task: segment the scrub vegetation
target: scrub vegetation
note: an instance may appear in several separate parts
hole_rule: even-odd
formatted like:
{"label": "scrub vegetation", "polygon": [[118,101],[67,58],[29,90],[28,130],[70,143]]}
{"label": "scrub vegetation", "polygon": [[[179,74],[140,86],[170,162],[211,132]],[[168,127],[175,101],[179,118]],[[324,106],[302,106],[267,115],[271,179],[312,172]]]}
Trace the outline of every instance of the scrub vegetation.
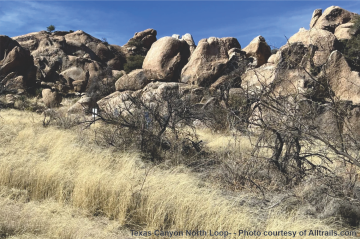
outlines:
{"label": "scrub vegetation", "polygon": [[[0,181],[1,187],[0,234],[7,238],[122,238],[131,236],[131,230],[142,231],[169,230],[190,230],[236,231],[241,229],[261,231],[273,231],[290,230],[297,231],[309,229],[328,230],[335,229],[331,223],[299,214],[295,214],[299,201],[307,199],[316,186],[310,182],[295,188],[293,195],[280,198],[273,195],[276,200],[286,202],[280,209],[273,200],[267,206],[261,205],[262,210],[254,211],[254,205],[262,202],[258,198],[256,189],[252,190],[240,182],[238,186],[223,183],[233,177],[205,165],[206,172],[199,172],[183,165],[169,167],[166,163],[155,164],[142,160],[140,153],[100,146],[95,140],[95,133],[102,127],[101,123],[92,126],[87,131],[81,127],[65,130],[55,126],[44,128],[41,123],[42,117],[28,111],[2,110],[0,121],[0,143],[2,147],[0,154]],[[237,139],[231,134],[219,134],[206,130],[201,130],[199,134],[210,150],[217,151],[218,170],[229,170],[225,166],[230,167],[229,155],[241,156],[250,149],[251,143],[245,139],[239,144]],[[213,180],[203,180],[202,176],[209,177]],[[245,191],[234,196],[233,192]],[[253,167],[259,166],[254,162]]]}

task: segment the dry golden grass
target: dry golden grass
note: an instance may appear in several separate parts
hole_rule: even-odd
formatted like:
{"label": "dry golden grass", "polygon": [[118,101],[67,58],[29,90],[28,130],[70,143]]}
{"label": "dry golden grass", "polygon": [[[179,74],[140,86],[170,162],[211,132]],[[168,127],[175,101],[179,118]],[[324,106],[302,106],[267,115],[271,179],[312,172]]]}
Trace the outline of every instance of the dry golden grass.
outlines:
{"label": "dry golden grass", "polygon": [[[276,229],[284,225],[281,230],[286,230],[290,227],[297,231],[306,227],[322,229],[327,227],[319,221],[310,221],[306,219],[298,219],[293,216],[280,216],[276,214],[268,219],[255,217],[250,208],[238,206],[236,200],[221,195],[220,191],[209,187],[204,187],[202,182],[183,167],[178,167],[171,170],[163,170],[157,167],[152,167],[144,164],[135,153],[116,153],[108,149],[101,148],[91,142],[93,135],[90,130],[86,132],[79,130],[61,130],[53,127],[43,128],[41,123],[42,117],[31,113],[12,110],[0,111],[0,185],[19,190],[25,190],[31,203],[24,206],[24,210],[20,210],[19,217],[24,217],[34,209],[33,216],[41,221],[48,222],[41,230],[53,235],[59,229],[58,238],[90,238],[83,234],[77,237],[77,227],[84,231],[93,224],[79,216],[79,221],[74,222],[78,227],[67,226],[70,219],[69,214],[54,219],[55,221],[47,220],[48,210],[71,210],[66,208],[75,208],[95,216],[102,216],[115,221],[120,227],[151,230],[161,229],[172,230],[223,230],[236,231],[240,229],[255,230]],[[35,232],[37,220],[28,222],[19,220],[14,228],[31,228],[22,234],[17,233],[14,238],[37,238],[32,236]],[[6,227],[10,227],[12,222],[4,211],[5,218],[1,221]],[[6,199],[3,203],[4,208],[12,203]],[[214,147],[220,143],[214,143]]]}
{"label": "dry golden grass", "polygon": [[245,152],[247,152],[251,150],[252,146],[249,137],[243,136],[238,133],[215,133],[208,129],[199,129],[198,128],[197,133],[198,134],[200,139],[203,140],[206,145],[212,150],[239,150]]}
{"label": "dry golden grass", "polygon": [[69,238],[121,238],[130,237],[129,232],[122,231],[118,229],[119,225],[117,222],[109,220],[103,217],[95,217],[88,215],[83,211],[60,204],[50,199],[39,202],[35,201],[28,202],[29,198],[27,190],[9,189],[3,186],[0,189],[0,238],[6,237],[7,238]]}

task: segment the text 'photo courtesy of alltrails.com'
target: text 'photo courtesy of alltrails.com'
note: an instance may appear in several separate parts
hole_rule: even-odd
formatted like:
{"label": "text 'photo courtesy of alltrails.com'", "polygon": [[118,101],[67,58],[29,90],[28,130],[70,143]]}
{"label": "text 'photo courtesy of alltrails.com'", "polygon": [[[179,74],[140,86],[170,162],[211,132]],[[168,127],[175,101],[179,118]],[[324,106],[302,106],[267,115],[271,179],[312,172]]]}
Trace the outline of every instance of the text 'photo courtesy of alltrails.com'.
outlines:
{"label": "text 'photo courtesy of alltrails.com'", "polygon": [[352,231],[341,231],[331,230],[327,231],[317,230],[288,231],[284,230],[272,231],[255,231],[257,230],[249,231],[240,229],[241,230],[233,231],[199,230],[172,231],[153,230],[155,231],[139,231],[131,230],[131,235],[135,237],[164,237],[168,238],[199,237],[215,237],[232,238],[236,237],[243,238],[249,238],[270,237],[277,238],[279,237],[284,238],[313,237],[324,237],[328,238],[335,237],[360,237],[360,232]]}

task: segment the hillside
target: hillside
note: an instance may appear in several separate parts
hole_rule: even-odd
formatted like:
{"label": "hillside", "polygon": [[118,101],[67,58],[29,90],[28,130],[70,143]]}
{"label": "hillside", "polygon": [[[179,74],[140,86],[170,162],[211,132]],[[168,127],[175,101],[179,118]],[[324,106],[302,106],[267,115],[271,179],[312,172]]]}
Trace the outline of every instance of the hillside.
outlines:
{"label": "hillside", "polygon": [[196,45],[191,34],[167,36],[157,39],[157,30],[149,29],[137,33],[123,46],[111,45],[82,31],[41,31],[11,38],[0,34],[0,157],[0,238],[144,238],[134,233],[141,231],[151,238],[171,238],[170,234],[157,236],[156,231],[208,231],[205,235],[179,235],[178,238],[211,238],[210,231],[228,232],[228,238],[238,238],[241,229],[261,234],[243,236],[255,238],[269,238],[265,234],[271,232],[275,238],[288,238],[305,230],[310,233],[300,238],[313,238],[315,232],[326,238],[355,236],[360,224],[359,152],[360,148],[360,15],[332,5],[323,11],[317,8],[311,17],[309,30],[302,28],[278,49],[271,49],[263,36],[256,36],[245,48],[233,37],[201,39]]}

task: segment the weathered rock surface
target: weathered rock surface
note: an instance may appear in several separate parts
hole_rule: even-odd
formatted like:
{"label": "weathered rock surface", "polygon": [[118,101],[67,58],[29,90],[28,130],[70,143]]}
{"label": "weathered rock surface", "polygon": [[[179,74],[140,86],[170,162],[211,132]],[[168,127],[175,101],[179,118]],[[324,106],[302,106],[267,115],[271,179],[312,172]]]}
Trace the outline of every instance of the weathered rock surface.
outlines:
{"label": "weathered rock surface", "polygon": [[276,68],[274,65],[266,64],[258,68],[250,69],[245,73],[242,76],[242,80],[241,84],[242,88],[247,90],[257,92],[255,91],[261,90],[265,87],[272,83],[275,79],[276,73]]}
{"label": "weathered rock surface", "polygon": [[[325,10],[313,25],[312,27],[310,23],[310,27],[312,28],[316,28],[329,31],[333,33],[334,33],[336,27],[342,24],[344,24],[350,22],[351,20],[356,14],[348,11],[337,6],[331,6]],[[316,14],[319,15],[319,13]]]}
{"label": "weathered rock surface", "polygon": [[90,113],[92,108],[98,107],[97,106],[96,102],[92,97],[86,96],[82,96],[77,102],[68,109],[68,113],[70,114],[81,113]]}
{"label": "weathered rock surface", "polygon": [[241,84],[241,76],[246,70],[250,61],[250,60],[246,58],[246,52],[240,50],[240,48],[233,48],[228,51],[229,58],[230,58],[226,65],[221,77],[220,77],[210,86],[210,90],[213,91],[220,88],[222,89],[226,89],[234,87],[239,87]]}
{"label": "weathered rock surface", "polygon": [[12,94],[7,94],[5,100],[6,98],[6,103],[11,106],[13,106],[16,100],[16,97]]}
{"label": "weathered rock surface", "polygon": [[196,47],[195,43],[191,34],[187,33],[180,38],[185,41],[189,46],[190,51],[191,55],[194,51]]}
{"label": "weathered rock surface", "polygon": [[137,55],[141,55],[145,56],[148,51],[151,47],[153,43],[157,41],[156,34],[157,36],[157,31],[153,29],[147,29],[141,32],[136,32],[132,38],[122,47],[124,52],[128,56]]}
{"label": "weathered rock surface", "polygon": [[277,64],[280,62],[281,58],[281,51],[279,51],[275,54],[273,54],[268,58],[268,62],[266,63]]}
{"label": "weathered rock surface", "polygon": [[310,24],[310,28],[312,28],[316,23],[322,14],[322,9],[315,9],[313,13],[312,18]]}
{"label": "weathered rock surface", "polygon": [[[24,48],[30,51],[37,69],[36,77],[39,85],[41,81],[56,83],[56,85],[62,85],[68,87],[55,87],[61,89],[73,89],[72,82],[76,82],[76,91],[82,91],[86,90],[91,82],[99,80],[99,75],[105,74],[105,68],[110,68],[114,70],[121,70],[125,61],[125,58],[123,53],[121,47],[108,44],[80,30],[72,33],[66,32],[60,32],[50,33],[43,31],[24,35],[13,38]],[[78,88],[80,80],[82,86]]]}
{"label": "weathered rock surface", "polygon": [[133,71],[128,74],[126,74],[121,77],[116,81],[115,86],[117,91],[123,91],[130,90],[134,91],[139,90],[143,88],[150,82],[145,75],[144,70],[142,69],[138,69]]}
{"label": "weathered rock surface", "polygon": [[355,104],[360,104],[360,87],[359,83],[360,81],[360,77],[359,72],[352,71],[344,57],[339,51],[333,51],[330,56],[322,74],[327,77],[331,88],[334,92],[336,96],[345,101],[351,101]]}
{"label": "weathered rock surface", "polygon": [[163,37],[154,43],[151,47],[144,60],[143,64],[143,68],[145,72],[146,77],[151,80],[168,81],[178,82],[180,77],[180,73],[182,68],[187,62],[190,55],[189,45],[184,41],[176,39],[172,37]]}
{"label": "weathered rock surface", "polygon": [[50,108],[59,106],[62,100],[62,96],[57,91],[50,89],[44,89],[42,92],[42,98],[44,103],[46,107]]}
{"label": "weathered rock surface", "polygon": [[246,52],[246,56],[256,58],[256,62],[257,62],[256,66],[258,67],[266,63],[268,59],[271,55],[271,50],[270,46],[266,43],[265,38],[261,36],[258,36],[251,41],[249,45],[242,49]]}
{"label": "weathered rock surface", "polygon": [[242,48],[236,38],[230,38],[232,37],[218,39],[220,38],[210,37],[212,38],[204,39],[200,40],[198,45],[193,53],[190,58],[189,62],[185,66],[182,71],[181,76],[181,82],[194,85],[201,86],[209,86],[217,80],[221,75],[225,69],[227,63],[229,59],[228,51],[232,48]]}
{"label": "weathered rock surface", "polygon": [[[97,102],[100,109],[108,113],[114,114],[118,114],[125,113],[126,115],[127,108],[131,108],[133,104],[131,98],[141,99],[144,103],[149,105],[149,107],[155,107],[160,104],[167,100],[175,100],[179,99],[184,100],[190,100],[191,103],[195,104],[201,101],[204,96],[206,92],[205,88],[193,86],[187,84],[174,82],[151,82],[141,90],[133,91],[123,91],[121,92],[117,91],[102,99]],[[165,112],[167,109],[160,109]]]}
{"label": "weathered rock surface", "polygon": [[277,64],[268,63],[258,68],[248,69],[242,77],[242,88],[254,93],[258,92],[266,88],[269,90],[271,84],[271,88],[275,96],[283,96],[291,94],[306,93],[308,87],[311,87],[312,80],[308,73],[302,69],[307,67],[309,55],[311,55],[311,49],[308,49],[305,45],[300,42],[296,42],[278,52]]}
{"label": "weathered rock surface", "polygon": [[35,75],[36,69],[32,58],[30,55],[29,51],[21,47],[17,42],[6,36],[0,35],[0,80],[1,84],[5,86],[7,91],[16,92],[18,89],[23,91],[26,90],[33,90],[35,86]]}
{"label": "weathered rock surface", "polygon": [[351,29],[351,27],[355,24],[350,22],[348,23],[342,24],[337,27],[336,28],[334,34],[338,40],[347,40],[351,38],[354,35]]}
{"label": "weathered rock surface", "polygon": [[[288,43],[302,42],[307,48],[309,45],[313,45],[317,47],[317,49],[314,54],[313,59],[315,65],[318,66],[324,64],[327,60],[331,52],[336,49],[337,40],[334,34],[328,31],[320,29],[315,28],[309,29],[311,30],[306,30],[303,28],[296,34],[289,38]],[[282,50],[290,45],[287,44],[279,49]]]}

